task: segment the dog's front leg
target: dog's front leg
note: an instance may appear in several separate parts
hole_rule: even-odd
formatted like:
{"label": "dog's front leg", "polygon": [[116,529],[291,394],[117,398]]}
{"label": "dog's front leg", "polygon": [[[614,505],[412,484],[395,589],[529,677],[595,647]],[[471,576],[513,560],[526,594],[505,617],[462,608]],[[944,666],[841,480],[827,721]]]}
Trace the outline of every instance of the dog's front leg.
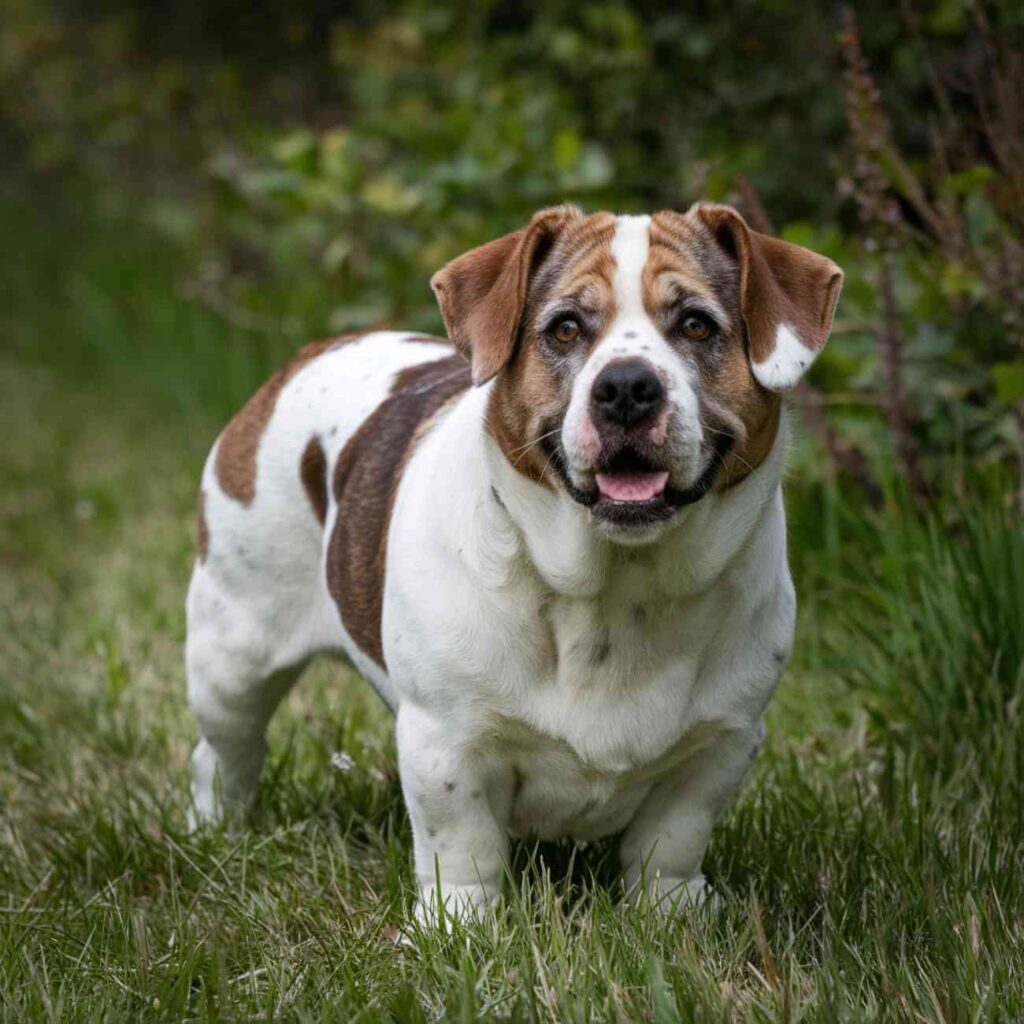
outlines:
{"label": "dog's front leg", "polygon": [[660,910],[669,911],[682,904],[701,901],[706,894],[706,884],[700,868],[714,823],[744,777],[760,744],[760,730],[753,728],[728,728],[716,736],[707,748],[685,761],[679,772],[662,781],[653,788],[624,834],[620,850],[627,890],[637,899],[646,891]]}
{"label": "dog's front leg", "polygon": [[415,868],[419,895],[415,916],[423,923],[437,921],[438,895],[447,913],[464,917],[478,917],[498,897],[508,850],[507,828],[496,819],[488,799],[488,781],[477,758],[459,742],[450,723],[421,708],[406,702],[400,706],[397,718],[398,759],[404,797],[413,827]]}

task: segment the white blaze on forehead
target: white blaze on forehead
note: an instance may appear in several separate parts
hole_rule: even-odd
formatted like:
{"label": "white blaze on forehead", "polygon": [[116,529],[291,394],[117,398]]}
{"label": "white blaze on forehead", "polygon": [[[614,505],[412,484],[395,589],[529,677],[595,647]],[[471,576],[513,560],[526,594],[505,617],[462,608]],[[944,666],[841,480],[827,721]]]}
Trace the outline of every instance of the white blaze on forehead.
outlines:
{"label": "white blaze on forehead", "polygon": [[789,326],[782,324],[777,329],[774,348],[771,353],[764,361],[752,362],[752,370],[755,377],[761,385],[770,390],[782,390],[793,386],[816,358],[817,352],[807,348]]}
{"label": "white blaze on forehead", "polygon": [[646,315],[642,291],[642,273],[648,257],[650,216],[623,216],[616,217],[616,225],[611,244],[611,250],[616,266],[613,283],[613,288],[616,300],[618,316],[623,319]]}

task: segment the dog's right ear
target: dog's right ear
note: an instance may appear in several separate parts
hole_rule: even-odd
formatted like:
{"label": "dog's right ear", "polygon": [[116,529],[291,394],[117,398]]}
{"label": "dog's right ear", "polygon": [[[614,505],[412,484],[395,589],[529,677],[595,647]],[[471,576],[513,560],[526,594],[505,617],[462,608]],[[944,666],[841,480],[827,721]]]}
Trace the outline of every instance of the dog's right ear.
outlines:
{"label": "dog's right ear", "polygon": [[562,206],[537,212],[526,227],[471,250],[448,263],[431,278],[431,285],[437,297],[448,335],[457,350],[471,361],[473,383],[479,386],[494,377],[511,359],[519,334],[531,276],[549,252],[558,235],[570,221],[582,218],[582,213],[576,207]]}

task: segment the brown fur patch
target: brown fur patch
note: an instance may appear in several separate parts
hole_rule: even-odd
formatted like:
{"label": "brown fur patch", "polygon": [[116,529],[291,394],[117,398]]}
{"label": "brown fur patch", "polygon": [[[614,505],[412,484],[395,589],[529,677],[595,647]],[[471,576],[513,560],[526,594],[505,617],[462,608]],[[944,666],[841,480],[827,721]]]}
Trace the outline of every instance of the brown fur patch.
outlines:
{"label": "brown fur patch", "polygon": [[[537,334],[546,325],[536,322],[537,314],[558,297],[566,297],[599,314],[605,326],[614,319],[615,303],[613,290],[614,262],[610,248],[616,222],[611,214],[603,213],[576,220],[565,227],[532,284],[522,319],[520,340],[509,365],[496,381],[487,407],[487,429],[515,470],[542,486],[555,487],[546,449],[539,442],[549,423],[560,418],[568,401],[570,381],[561,380],[538,347]],[[580,365],[586,350],[580,342]]]}
{"label": "brown fur patch", "polygon": [[712,298],[731,319],[725,336],[717,346],[714,356],[702,360],[698,342],[692,343],[701,378],[699,393],[708,441],[714,445],[723,431],[735,440],[714,482],[714,491],[724,491],[741,482],[766,459],[775,441],[781,416],[781,397],[760,387],[751,371],[740,303],[738,270],[729,255],[723,251],[703,222],[695,217],[664,210],[652,217],[650,257],[644,271],[644,300],[653,318],[669,292]]}
{"label": "brown fur patch", "polygon": [[405,368],[397,376],[389,397],[367,418],[341,451],[333,475],[333,490],[339,512],[330,538],[327,559],[327,586],[339,609],[346,631],[363,652],[384,668],[381,626],[387,537],[397,485],[415,443],[443,406],[470,387],[470,366],[461,356],[453,356]]}
{"label": "brown fur patch", "polygon": [[206,492],[201,489],[198,494],[197,499],[196,524],[197,550],[200,563],[205,563],[208,555],[210,535],[205,513]]}
{"label": "brown fur patch", "polygon": [[751,230],[734,209],[707,203],[699,206],[689,214],[701,222],[718,244],[734,254],[740,273],[739,287],[750,353],[755,362],[765,362],[775,349],[777,329],[784,324],[794,331],[802,344],[814,352],[823,347],[828,337],[843,278],[841,269],[827,258],[804,248]]}
{"label": "brown fur patch", "polygon": [[[713,486],[722,491],[742,481],[765,460],[775,443],[781,416],[781,399],[754,378],[749,359],[762,359],[773,344],[777,323],[791,324],[807,344],[820,347],[827,335],[842,273],[830,261],[811,252],[749,231],[735,212],[724,207],[696,207],[684,214],[664,210],[650,218],[648,258],[641,277],[646,312],[673,343],[690,346],[687,355],[699,374],[702,419],[712,446],[728,436],[732,444]],[[544,345],[539,315],[559,298],[592,319],[588,338],[593,346],[614,318],[614,260],[611,247],[617,220],[608,212],[587,216],[563,207],[536,215],[531,228],[547,216],[548,244],[540,257],[525,251],[523,231],[476,250],[445,268],[452,280],[441,280],[439,290],[446,321],[464,325],[464,348],[501,334],[503,347],[485,377],[500,368],[487,408],[487,429],[515,469],[540,485],[556,486],[542,436],[561,420],[569,401],[572,375],[580,370],[589,346],[579,342],[561,352]],[[707,345],[678,337],[678,314],[688,297],[725,323]],[[455,282],[466,310],[500,311],[501,331],[475,329],[485,321],[457,311]],[[522,267],[531,260],[530,275],[523,302]],[[516,277],[516,287],[492,284]],[[507,324],[516,326],[509,342]]]}
{"label": "brown fur patch", "polygon": [[431,285],[436,294],[448,334],[457,350],[471,359],[473,383],[482,384],[489,380],[507,364],[513,353],[519,337],[523,313],[533,272],[545,259],[568,225],[583,220],[583,214],[575,207],[564,206],[538,211],[525,228],[473,249],[451,261],[431,278]]}
{"label": "brown fur patch", "polygon": [[364,335],[354,334],[311,343],[301,348],[291,360],[271,377],[248,401],[229,423],[220,436],[215,463],[217,480],[225,494],[245,505],[251,504],[255,496],[257,457],[260,441],[272,415],[279,396],[286,384],[313,359],[338,346],[357,339]]}
{"label": "brown fur patch", "polygon": [[[724,457],[722,468],[715,480],[713,490],[721,492],[741,483],[769,456],[775,442],[781,418],[782,400],[779,395],[761,390],[752,392],[745,380],[740,381],[737,369],[731,367],[716,387],[708,389],[721,405],[733,400],[736,404],[725,407],[738,416],[743,426],[742,432],[730,430],[728,424],[725,429],[737,438],[732,450]],[[711,415],[705,417],[705,427],[715,418]],[[722,426],[712,425],[712,429],[722,429]],[[708,440],[713,443],[716,438],[712,436]],[[730,382],[729,377],[734,377],[735,382]]]}
{"label": "brown fur patch", "polygon": [[690,229],[685,217],[673,222],[664,214],[655,214],[650,221],[648,258],[642,272],[642,285],[645,307],[654,315],[667,302],[677,296],[685,293],[722,300],[716,296],[714,283],[709,279],[700,259],[700,238]]}
{"label": "brown fur patch", "polygon": [[325,452],[318,436],[312,436],[307,444],[301,456],[299,472],[302,483],[314,513],[322,526],[325,522],[328,502],[327,481],[327,462]]}

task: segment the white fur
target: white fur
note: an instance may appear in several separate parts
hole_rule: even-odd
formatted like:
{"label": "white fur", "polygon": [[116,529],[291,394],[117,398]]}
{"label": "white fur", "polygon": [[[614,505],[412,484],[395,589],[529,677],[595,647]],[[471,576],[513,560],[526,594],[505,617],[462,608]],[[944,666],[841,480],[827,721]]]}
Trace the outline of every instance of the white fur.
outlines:
{"label": "white fur", "polygon": [[[460,900],[475,883],[481,902],[498,891],[508,833],[588,839],[624,830],[623,859],[628,884],[637,883],[643,863],[671,889],[696,878],[712,822],[744,774],[758,742],[759,722],[790,646],[796,604],[786,566],[784,518],[779,488],[783,440],[762,467],[738,487],[683,510],[679,526],[656,544],[628,549],[595,534],[583,509],[521,478],[479,429],[487,395],[477,391],[463,399],[418,451],[400,485],[389,541],[384,622],[385,652],[400,705],[399,732],[405,794],[416,833],[417,874],[422,886],[433,887],[435,857],[444,883]],[[591,660],[608,630],[610,650],[600,665]],[[415,706],[416,728],[402,728],[405,705]]]}
{"label": "white fur", "polygon": [[778,391],[792,388],[817,357],[817,352],[804,345],[794,331],[788,325],[782,324],[777,329],[774,349],[767,359],[759,362],[752,362],[752,372],[760,384],[769,390]]}
{"label": "white fur", "polygon": [[616,264],[616,274],[612,285],[620,318],[628,320],[647,319],[643,301],[641,275],[648,258],[650,217],[646,215],[627,216],[618,216],[611,246],[611,252]]}
{"label": "white fur", "polygon": [[337,510],[330,500],[326,529],[321,529],[297,474],[302,452],[312,435],[319,436],[331,468],[348,438],[388,393],[395,373],[404,366],[449,355],[448,346],[405,342],[405,333],[381,332],[325,352],[298,372],[282,390],[258,451],[256,493],[249,507],[223,493],[215,473],[216,445],[203,471],[204,514],[210,532],[207,559],[195,566],[186,603],[188,626],[186,654],[189,699],[204,738],[193,755],[195,805],[200,817],[215,815],[214,773],[219,765],[222,797],[229,804],[243,803],[253,792],[263,762],[263,732],[275,708],[314,653],[344,651],[392,708],[396,701],[386,674],[350,642],[327,590],[323,559]]}
{"label": "white fur", "polygon": [[[346,651],[397,712],[398,763],[413,830],[421,918],[435,915],[438,895],[456,913],[481,913],[499,894],[510,834],[591,838],[621,832],[625,881],[638,892],[642,880],[658,901],[696,899],[704,889],[699,867],[714,821],[745,773],[759,741],[759,724],[791,644],[796,604],[788,570],[781,491],[784,430],[766,462],[740,485],[681,510],[676,525],[650,544],[628,547],[596,531],[586,508],[517,474],[482,427],[490,386],[465,393],[417,445],[398,487],[388,539],[382,631],[387,674],[354,647],[324,586],[323,551],[337,510],[332,499],[326,531],[321,532],[297,476],[300,453],[312,432],[323,437],[329,461],[387,392],[397,368],[449,352],[379,334],[319,357],[284,387],[260,449],[255,501],[245,508],[221,493],[209,463],[204,477],[211,548],[205,564],[197,565],[188,599],[188,693],[204,737],[194,755],[194,801],[200,817],[217,814],[216,777],[226,803],[243,803],[254,790],[263,756],[263,733],[271,712],[309,656],[319,651]],[[616,237],[618,319],[591,361],[638,350],[669,375],[684,439],[699,445],[696,399],[686,367],[668,349],[638,301],[637,280],[646,255],[646,220],[622,218]]]}

